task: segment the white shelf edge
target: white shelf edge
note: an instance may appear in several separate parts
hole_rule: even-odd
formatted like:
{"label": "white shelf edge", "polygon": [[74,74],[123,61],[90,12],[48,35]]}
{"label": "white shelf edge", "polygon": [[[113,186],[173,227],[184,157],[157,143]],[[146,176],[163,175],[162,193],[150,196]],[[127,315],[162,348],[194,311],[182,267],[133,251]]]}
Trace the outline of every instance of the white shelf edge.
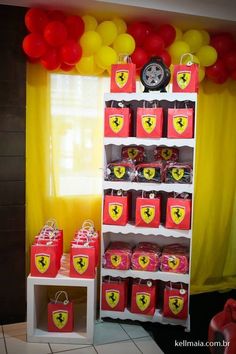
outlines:
{"label": "white shelf edge", "polygon": [[128,270],[119,270],[113,269],[101,268],[101,275],[104,276],[120,277],[125,278],[129,277],[134,278],[148,279],[165,281],[166,282],[170,281],[173,282],[182,282],[186,284],[190,284],[190,278],[189,274],[183,274],[167,272],[155,271],[157,272],[143,271],[139,271],[130,269]]}
{"label": "white shelf edge", "polygon": [[197,100],[197,93],[180,93],[168,92],[164,93],[158,92],[151,92],[147,93],[105,93],[104,97],[105,101],[115,100],[119,101],[144,100],[152,101],[153,100],[164,100],[171,101],[171,102],[176,100],[183,101],[191,101],[196,102]]}
{"label": "white shelf edge", "polygon": [[149,146],[156,145],[160,146],[162,145],[172,147],[176,146],[177,147],[181,147],[185,146],[193,148],[195,145],[195,139],[181,139],[161,138],[157,138],[153,139],[149,138],[125,137],[127,138],[119,137],[120,138],[112,137],[105,137],[104,140],[104,145],[119,145],[117,146],[124,145],[133,145],[131,144],[138,145]]}
{"label": "white shelf edge", "polygon": [[169,237],[171,236],[176,237],[180,237],[191,238],[192,234],[192,230],[184,230],[172,229],[168,229],[162,226],[158,228],[137,227],[131,224],[128,224],[124,226],[114,225],[107,225],[103,224],[102,227],[102,233],[108,233],[106,232],[115,233],[127,234],[131,233],[133,234],[154,235],[161,235]]}
{"label": "white shelf edge", "polygon": [[149,191],[155,190],[157,191],[174,192],[181,193],[185,192],[189,193],[193,193],[193,185],[191,184],[179,184],[175,183],[171,184],[163,183],[142,183],[136,182],[116,181],[104,181],[103,184],[103,189],[113,189],[117,190],[121,189],[126,191],[132,189],[138,191],[138,190]]}
{"label": "white shelf edge", "polygon": [[108,317],[113,319],[130,320],[137,320],[143,322],[157,322],[162,324],[181,325],[187,327],[188,323],[188,320],[181,320],[163,317],[159,310],[157,308],[153,316],[149,316],[144,314],[136,314],[132,313],[126,308],[124,312],[100,310],[100,318],[103,318]]}

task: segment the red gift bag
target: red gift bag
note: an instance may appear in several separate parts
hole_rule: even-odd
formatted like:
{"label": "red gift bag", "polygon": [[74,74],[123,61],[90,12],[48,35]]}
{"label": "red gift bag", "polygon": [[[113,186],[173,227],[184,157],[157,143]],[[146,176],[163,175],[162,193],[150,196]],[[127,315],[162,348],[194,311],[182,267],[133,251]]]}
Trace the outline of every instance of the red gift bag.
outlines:
{"label": "red gift bag", "polygon": [[77,240],[79,241],[71,243],[70,254],[70,277],[83,278],[95,278],[96,273],[95,266],[96,264],[95,249],[94,245],[91,245],[90,242],[82,241]]}
{"label": "red gift bag", "polygon": [[150,198],[137,197],[136,200],[135,221],[135,226],[148,227],[159,227],[160,223],[160,199],[159,197],[155,198]]}
{"label": "red gift bag", "polygon": [[139,279],[140,280],[134,280],[132,286],[131,303],[131,307],[130,311],[133,313],[142,314],[153,316],[155,312],[156,304],[156,286],[154,282],[149,280],[148,281]]}
{"label": "red gift bag", "polygon": [[[112,64],[111,69],[110,92],[124,92],[129,93],[136,92],[136,66],[134,63],[128,62],[124,63]],[[128,60],[130,61],[129,57]]]}
{"label": "red gift bag", "polygon": [[115,225],[126,225],[128,221],[128,196],[110,195],[106,195],[104,199],[103,221],[104,224]]}
{"label": "red gift bag", "polygon": [[180,109],[174,108],[170,108],[172,109],[168,109],[168,116],[167,137],[170,138],[193,138],[193,109],[191,108],[184,108]]}
{"label": "red gift bag", "polygon": [[104,136],[107,137],[128,137],[130,136],[131,128],[131,116],[130,109],[128,108],[124,108],[106,107],[104,113],[105,117],[104,122]]}
{"label": "red gift bag", "polygon": [[176,198],[170,197],[167,199],[166,218],[166,222],[165,227],[168,228],[187,230],[189,230],[191,226],[191,199]]}
{"label": "red gift bag", "polygon": [[186,319],[188,315],[188,295],[187,290],[182,287],[182,285],[180,289],[179,288],[175,288],[171,286],[167,286],[165,287],[164,292],[163,315],[164,317],[168,317],[180,319]]}
{"label": "red gift bag", "polygon": [[[55,295],[55,299],[51,300],[51,301],[48,305],[48,331],[51,332],[72,332],[73,330],[73,303],[68,300],[68,296],[66,292],[64,291],[58,291]],[[65,300],[63,301],[59,301],[59,299],[63,293],[64,297],[65,295]]]}
{"label": "red gift bag", "polygon": [[148,138],[160,138],[162,137],[163,117],[163,109],[161,108],[144,108],[138,107],[137,110],[136,134],[137,137]]}
{"label": "red gift bag", "polygon": [[59,267],[59,260],[58,243],[53,241],[43,240],[39,240],[35,243],[31,245],[31,259],[30,264],[31,276],[42,277],[56,277]]}
{"label": "red gift bag", "polygon": [[[194,64],[193,62],[193,58],[192,54],[188,53],[186,53],[181,57],[180,64],[178,65],[174,65],[173,78],[173,84],[172,91],[175,92],[198,92],[199,85],[198,68],[198,64]],[[186,65],[182,64],[183,57],[189,55],[191,59],[190,60]]]}
{"label": "red gift bag", "polygon": [[127,306],[127,297],[128,283],[126,279],[116,278],[110,278],[109,276],[109,279],[104,279],[102,285],[102,310],[115,311],[119,311],[123,312]]}

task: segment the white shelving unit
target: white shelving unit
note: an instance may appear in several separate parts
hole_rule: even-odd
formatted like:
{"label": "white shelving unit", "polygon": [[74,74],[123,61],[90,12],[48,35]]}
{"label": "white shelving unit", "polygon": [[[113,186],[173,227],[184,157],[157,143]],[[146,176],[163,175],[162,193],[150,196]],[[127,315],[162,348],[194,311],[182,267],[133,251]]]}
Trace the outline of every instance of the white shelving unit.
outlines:
{"label": "white shelving unit", "polygon": [[[73,278],[69,277],[68,262],[67,265],[67,269],[61,269],[55,278],[39,277],[32,277],[30,274],[27,279],[27,342],[50,343],[92,344],[94,335],[94,327],[96,312],[96,292],[97,288],[96,283],[96,279],[91,279]],[[69,298],[78,298],[74,302],[74,328],[73,332],[48,332],[47,327],[47,307],[49,300],[49,293],[55,292],[62,289],[68,292]],[[86,290],[86,297],[80,302],[79,295],[81,288]],[[68,255],[64,255],[64,258],[68,259]]]}
{"label": "white shelving unit", "polygon": [[[195,156],[195,138],[189,139],[175,139],[165,138],[155,139],[131,137],[123,138],[104,137],[104,169],[108,163],[120,159],[122,146],[132,145],[143,146],[148,150],[152,150],[154,146],[179,147],[181,162],[191,161],[193,165],[193,179],[192,184],[142,183],[122,181],[118,182],[114,181],[103,181],[103,191],[109,190],[107,189],[130,191],[160,191],[169,193],[174,192],[179,193],[186,192],[192,194],[192,207],[191,224],[193,224],[194,206],[194,174],[195,170],[194,166]],[[188,230],[168,229],[161,225],[159,228],[137,227],[131,222],[124,226],[114,225],[102,225],[101,238],[101,258],[110,241],[122,241],[128,242],[133,246],[142,241],[155,242],[162,246],[169,244],[178,242],[189,247],[189,260],[191,269],[191,250],[192,228]],[[137,101],[165,101],[173,103],[174,101],[183,102],[190,101],[194,107],[195,114],[194,121],[194,133],[196,137],[197,94],[193,93],[166,93],[153,92],[149,93],[111,93],[105,94],[105,104],[110,101],[126,102]],[[101,268],[101,283],[104,276],[128,278],[135,278],[159,280],[166,282],[179,282],[187,284],[190,289],[190,274],[180,274],[158,271],[154,272],[136,271],[131,269],[123,271]],[[154,316],[141,315],[132,313],[126,308],[124,312],[110,311],[105,311],[100,309],[100,318],[127,319],[143,321],[158,322],[164,324],[183,325],[188,331],[190,328],[190,321],[189,314],[187,320],[180,320],[163,317],[160,310],[156,309]]]}

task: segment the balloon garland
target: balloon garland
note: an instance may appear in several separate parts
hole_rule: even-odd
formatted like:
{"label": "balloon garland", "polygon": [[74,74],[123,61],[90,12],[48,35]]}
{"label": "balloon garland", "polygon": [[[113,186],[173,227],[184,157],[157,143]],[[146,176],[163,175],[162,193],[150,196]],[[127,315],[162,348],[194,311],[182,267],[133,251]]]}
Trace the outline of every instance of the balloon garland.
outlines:
{"label": "balloon garland", "polygon": [[168,67],[179,63],[183,54],[192,53],[194,62],[199,64],[199,80],[202,81],[206,78],[214,83],[223,84],[229,79],[236,81],[236,42],[230,33],[211,34],[204,30],[190,29],[184,32],[176,26],[166,23],[157,27],[146,21],[134,21],[128,24],[122,19],[117,17],[98,23],[97,19],[91,15],[77,16],[73,15],[67,16],[62,12],[57,10],[47,11],[37,8],[31,8],[25,14],[25,24],[29,32],[23,40],[22,46],[29,62],[34,63],[40,63],[45,69],[50,71],[61,70],[67,72],[76,69],[80,75],[100,75],[106,72],[110,73],[111,65],[119,61],[121,55],[129,55],[136,66],[138,75],[143,65],[153,56],[159,56]]}

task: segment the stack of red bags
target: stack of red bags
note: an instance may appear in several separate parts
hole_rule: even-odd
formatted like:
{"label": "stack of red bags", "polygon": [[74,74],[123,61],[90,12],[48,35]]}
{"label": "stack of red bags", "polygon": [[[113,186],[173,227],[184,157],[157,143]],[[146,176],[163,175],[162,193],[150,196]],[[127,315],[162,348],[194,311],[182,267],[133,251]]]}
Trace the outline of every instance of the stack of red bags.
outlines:
{"label": "stack of red bags", "polygon": [[31,263],[30,267],[31,271],[31,276],[44,277],[56,277],[57,273],[60,268],[60,264],[61,258],[63,251],[63,230],[58,230],[55,220],[51,219],[43,227],[35,238],[33,243],[31,247]]}
{"label": "stack of red bags", "polygon": [[160,247],[156,244],[155,244],[148,242],[140,242],[135,248],[132,255],[131,259],[132,269],[134,270],[153,271],[157,271],[159,267],[161,251]]}
{"label": "stack of red bags", "polygon": [[172,244],[163,248],[162,255],[161,254],[160,270],[163,271],[168,272],[181,273],[183,274],[188,273],[189,267],[189,253],[187,247],[184,246],[179,244]]}
{"label": "stack of red bags", "polygon": [[123,270],[127,270],[130,269],[132,250],[131,246],[127,243],[126,242],[122,242],[116,241],[118,242],[111,242],[106,250],[104,255],[103,264],[104,268]]}
{"label": "stack of red bags", "polygon": [[96,268],[98,264],[99,258],[99,236],[97,232],[94,227],[94,223],[90,220],[86,220],[83,224],[81,229],[75,232],[74,238],[71,242],[70,253],[70,277],[87,278],[95,278],[96,274]]}

